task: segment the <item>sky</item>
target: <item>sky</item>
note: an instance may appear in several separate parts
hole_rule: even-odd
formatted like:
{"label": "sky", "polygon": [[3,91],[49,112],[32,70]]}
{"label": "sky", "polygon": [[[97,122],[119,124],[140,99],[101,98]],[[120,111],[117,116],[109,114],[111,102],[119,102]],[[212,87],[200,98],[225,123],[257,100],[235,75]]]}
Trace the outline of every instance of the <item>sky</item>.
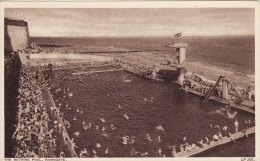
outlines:
{"label": "sky", "polygon": [[56,8],[49,9],[33,8],[21,9],[17,8],[13,9],[5,9],[5,17],[24,20],[28,22],[30,36],[35,37],[77,37],[116,36],[170,36],[175,34],[181,32],[183,36],[213,36],[248,35],[255,35],[254,13],[254,9],[239,8],[235,9],[229,8],[179,8],[155,8],[151,9],[147,8],[140,9],[134,8],[102,8],[54,9]]}

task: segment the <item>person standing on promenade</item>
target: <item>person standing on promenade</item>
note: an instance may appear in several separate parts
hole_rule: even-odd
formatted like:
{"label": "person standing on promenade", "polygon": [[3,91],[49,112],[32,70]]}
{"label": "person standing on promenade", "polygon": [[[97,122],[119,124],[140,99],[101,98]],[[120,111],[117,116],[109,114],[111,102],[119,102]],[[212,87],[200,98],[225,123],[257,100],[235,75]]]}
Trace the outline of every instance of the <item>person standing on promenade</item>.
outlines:
{"label": "person standing on promenade", "polygon": [[245,120],[244,124],[245,122],[245,129],[248,129],[249,128],[247,120]]}
{"label": "person standing on promenade", "polygon": [[236,120],[234,124],[235,126],[236,134],[238,132],[239,124],[237,120]]}
{"label": "person standing on promenade", "polygon": [[212,129],[213,127],[212,123],[210,121],[209,125],[209,129]]}
{"label": "person standing on promenade", "polygon": [[63,149],[60,153],[60,158],[65,158],[65,153]]}
{"label": "person standing on promenade", "polygon": [[187,140],[186,135],[183,135],[183,141],[185,144]]}

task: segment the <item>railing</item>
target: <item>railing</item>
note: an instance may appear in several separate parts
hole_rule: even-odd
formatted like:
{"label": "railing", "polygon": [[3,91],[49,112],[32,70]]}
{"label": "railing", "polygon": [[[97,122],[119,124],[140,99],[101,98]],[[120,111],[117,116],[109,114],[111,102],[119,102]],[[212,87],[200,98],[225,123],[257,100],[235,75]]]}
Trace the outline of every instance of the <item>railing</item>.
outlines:
{"label": "railing", "polygon": [[119,58],[114,58],[112,62],[112,66],[118,67],[122,68],[122,69],[130,72],[133,73],[137,74],[137,75],[146,77],[152,75],[152,73],[154,69],[153,67],[148,66],[145,64],[139,64],[124,60],[123,60]]}

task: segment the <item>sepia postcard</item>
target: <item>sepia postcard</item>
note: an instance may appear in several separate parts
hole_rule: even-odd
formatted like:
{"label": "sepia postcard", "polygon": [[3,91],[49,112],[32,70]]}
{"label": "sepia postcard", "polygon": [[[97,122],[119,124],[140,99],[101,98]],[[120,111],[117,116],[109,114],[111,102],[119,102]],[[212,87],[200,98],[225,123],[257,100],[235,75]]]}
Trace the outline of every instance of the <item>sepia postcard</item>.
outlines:
{"label": "sepia postcard", "polygon": [[75,160],[98,159],[123,160],[138,159],[195,160],[199,159],[252,161],[259,160],[259,124],[259,111],[256,107],[258,101],[255,97],[259,95],[259,68],[256,64],[259,60],[259,2],[179,2],[149,2],[140,2],[1,2],[1,65],[1,129],[1,159],[6,160]]}

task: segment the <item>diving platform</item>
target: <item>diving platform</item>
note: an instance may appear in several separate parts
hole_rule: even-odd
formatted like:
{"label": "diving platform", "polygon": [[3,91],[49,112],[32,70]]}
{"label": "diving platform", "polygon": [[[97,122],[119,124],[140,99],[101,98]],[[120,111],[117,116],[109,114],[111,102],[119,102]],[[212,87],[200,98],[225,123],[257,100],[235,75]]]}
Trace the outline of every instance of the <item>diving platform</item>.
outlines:
{"label": "diving platform", "polygon": [[[218,141],[210,141],[209,144],[204,144],[204,146],[203,147],[199,147],[197,146],[189,151],[184,151],[178,152],[175,154],[173,154],[175,158],[176,157],[188,157],[193,156],[206,151],[210,149],[218,146],[223,145],[230,142],[233,142],[233,140],[236,140],[247,136],[245,134],[243,131],[239,131],[241,132],[233,133],[229,138],[228,136],[224,136],[223,138]],[[246,130],[247,135],[254,134],[255,132],[255,127],[252,127]]]}

